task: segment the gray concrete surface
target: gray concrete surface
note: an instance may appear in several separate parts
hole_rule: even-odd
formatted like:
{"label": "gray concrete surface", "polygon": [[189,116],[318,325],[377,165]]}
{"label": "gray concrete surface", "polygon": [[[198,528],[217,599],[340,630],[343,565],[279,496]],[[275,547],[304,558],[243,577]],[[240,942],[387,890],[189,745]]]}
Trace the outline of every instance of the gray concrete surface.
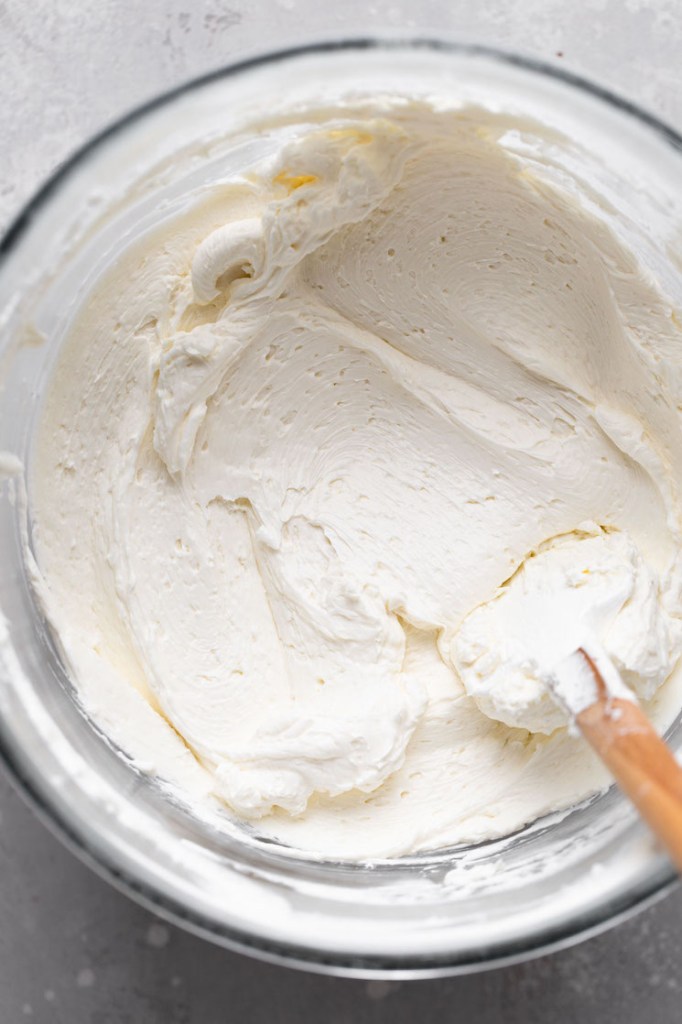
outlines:
{"label": "gray concrete surface", "polygon": [[[580,1020],[585,1024],[666,1024],[682,1020],[682,891],[614,931],[565,952],[524,965],[467,978],[402,984],[328,979],[261,964],[221,950],[156,920],[98,879],[57,843],[0,777],[0,1024],[30,1021],[39,1024],[217,1024],[222,1021],[243,1024],[373,1024],[382,1020],[405,1024],[424,1019],[454,1022],[552,1024]],[[600,80],[682,129],[682,6],[678,0],[439,0],[145,0],[0,0],[0,226],[5,225],[34,189],[77,144],[131,106],[183,80],[254,52],[333,34],[360,34],[383,29],[413,33],[442,33],[524,51]]]}

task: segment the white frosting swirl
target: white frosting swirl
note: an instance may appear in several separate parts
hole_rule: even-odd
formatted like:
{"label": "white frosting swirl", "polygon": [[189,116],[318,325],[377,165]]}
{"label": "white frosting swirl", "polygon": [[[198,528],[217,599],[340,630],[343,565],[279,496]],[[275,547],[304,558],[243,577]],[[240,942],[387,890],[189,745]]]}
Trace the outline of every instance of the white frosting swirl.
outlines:
{"label": "white frosting swirl", "polygon": [[[545,540],[596,524],[594,538],[580,540],[586,564],[618,588],[622,629],[614,646],[648,698],[673,667],[682,439],[674,382],[681,338],[667,301],[611,228],[608,210],[589,209],[542,165],[543,126],[523,123],[534,144],[532,161],[510,145],[514,119],[476,109],[453,111],[400,98],[331,113],[308,111],[273,156],[192,196],[185,209],[159,215],[157,227],[126,244],[75,320],[51,381],[35,457],[33,513],[45,604],[87,708],[136,759],[203,804],[217,798],[273,835],[306,847],[359,858],[505,834],[547,810],[568,805],[604,782],[590,755],[562,729],[544,737],[565,719],[506,664],[480,668],[480,643],[506,626],[519,584],[468,620],[457,650],[450,641],[461,625]],[[668,633],[658,661],[646,638]]]}

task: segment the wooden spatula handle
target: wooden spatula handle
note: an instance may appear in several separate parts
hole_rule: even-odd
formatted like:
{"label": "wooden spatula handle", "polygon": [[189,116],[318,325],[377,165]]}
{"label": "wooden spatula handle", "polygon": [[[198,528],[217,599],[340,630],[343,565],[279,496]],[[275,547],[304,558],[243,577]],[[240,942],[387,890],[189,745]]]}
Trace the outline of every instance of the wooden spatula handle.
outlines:
{"label": "wooden spatula handle", "polygon": [[598,700],[577,715],[577,723],[586,739],[610,770],[619,786],[633,802],[644,819],[663,844],[678,870],[682,873],[682,768],[639,707],[630,700],[601,696]]}

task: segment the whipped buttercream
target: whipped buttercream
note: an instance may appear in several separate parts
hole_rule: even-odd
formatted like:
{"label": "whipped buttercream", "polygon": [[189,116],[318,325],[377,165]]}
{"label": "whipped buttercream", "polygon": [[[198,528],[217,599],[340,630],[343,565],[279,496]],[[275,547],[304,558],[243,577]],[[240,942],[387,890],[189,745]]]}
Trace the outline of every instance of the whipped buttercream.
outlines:
{"label": "whipped buttercream", "polygon": [[580,618],[583,592],[603,610],[600,637],[661,721],[680,701],[659,699],[679,653],[678,552],[682,439],[678,409],[680,334],[671,305],[622,238],[610,207],[555,170],[563,140],[539,124],[476,108],[379,97],[290,113],[280,139],[276,123],[253,128],[269,138],[269,154],[200,186],[126,234],[74,317],[49,382],[31,473],[32,514],[42,600],[86,710],[133,759],[201,813],[230,813],[267,835],[309,850],[356,858],[403,853],[508,834],[545,812],[570,806],[607,782],[603,771],[510,648],[496,665],[483,656],[508,628],[524,628],[524,588],[538,601],[555,582]]}

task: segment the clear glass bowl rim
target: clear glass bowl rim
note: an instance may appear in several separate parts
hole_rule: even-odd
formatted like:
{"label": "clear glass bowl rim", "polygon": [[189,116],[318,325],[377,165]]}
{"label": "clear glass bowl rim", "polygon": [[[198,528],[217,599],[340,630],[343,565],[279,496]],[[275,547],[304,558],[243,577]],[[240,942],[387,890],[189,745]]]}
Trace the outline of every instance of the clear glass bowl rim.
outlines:
{"label": "clear glass bowl rim", "polygon": [[[327,974],[371,978],[432,978],[484,970],[516,963],[567,947],[610,928],[665,895],[679,879],[671,864],[651,874],[647,884],[628,890],[618,904],[602,905],[571,928],[549,928],[528,940],[508,941],[505,949],[489,956],[419,957],[419,961],[367,955],[356,956],[338,955],[262,939],[209,921],[125,871],[98,846],[91,845],[56,804],[43,780],[32,778],[5,722],[0,720],[0,761],[18,791],[40,819],[78,858],[108,882],[140,904],[183,928],[232,950],[248,954],[262,960]],[[425,36],[371,36],[332,38],[267,52],[226,65],[162,93],[120,117],[83,143],[51,174],[10,223],[0,241],[0,271],[38,213],[74,171],[105,143],[148,115],[195,90],[220,80],[225,80],[262,67],[290,62],[309,56],[358,51],[429,51],[454,57],[483,58],[552,79],[605,104],[649,128],[682,157],[682,135],[655,116],[603,86],[543,60],[483,44]]]}

